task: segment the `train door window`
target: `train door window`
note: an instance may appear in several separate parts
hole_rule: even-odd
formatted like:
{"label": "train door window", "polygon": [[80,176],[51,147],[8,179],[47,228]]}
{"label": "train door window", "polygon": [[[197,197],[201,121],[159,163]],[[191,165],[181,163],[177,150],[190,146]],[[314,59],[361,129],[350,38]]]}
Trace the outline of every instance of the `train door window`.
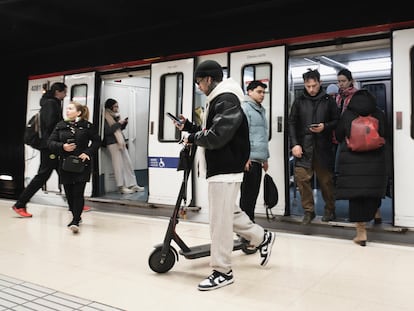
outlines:
{"label": "train door window", "polygon": [[272,67],[270,63],[264,63],[260,64],[251,64],[243,67],[242,72],[242,84],[244,93],[247,94],[246,90],[249,83],[254,80],[258,80],[262,82],[268,86],[265,90],[265,95],[264,99],[262,103],[263,106],[266,110],[266,116],[268,124],[269,134],[268,140],[272,139],[271,138],[271,117],[270,119],[271,113],[271,81]]}
{"label": "train door window", "polygon": [[377,102],[377,107],[382,110],[385,114],[387,113],[386,108],[386,88],[384,84],[382,83],[371,83],[369,84],[362,84],[362,88],[366,89],[372,93],[376,98]]}
{"label": "train door window", "polygon": [[75,101],[80,103],[84,105],[87,105],[87,94],[88,88],[87,84],[76,84],[71,87],[71,93],[70,91],[71,97],[71,101]]}
{"label": "train door window", "polygon": [[183,97],[183,73],[169,73],[161,76],[160,87],[160,95],[159,126],[158,137],[159,141],[177,141],[177,142],[181,139],[181,135],[180,131],[176,128],[171,119],[167,117],[166,113],[169,112],[172,114],[177,116],[182,113]]}

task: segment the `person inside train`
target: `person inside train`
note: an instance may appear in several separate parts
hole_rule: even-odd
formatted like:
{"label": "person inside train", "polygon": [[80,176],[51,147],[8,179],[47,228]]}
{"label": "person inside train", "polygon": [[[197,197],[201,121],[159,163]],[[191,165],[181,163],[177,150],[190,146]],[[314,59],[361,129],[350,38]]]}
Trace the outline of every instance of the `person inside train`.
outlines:
{"label": "person inside train", "polygon": [[266,111],[262,104],[265,94],[266,84],[258,80],[254,80],[249,83],[246,89],[247,93],[242,104],[242,109],[246,115],[249,127],[250,151],[250,155],[248,160],[245,165],[243,180],[241,185],[240,200],[240,207],[250,218],[254,223],[255,219],[255,207],[260,188],[262,177],[262,170],[268,171],[268,159],[270,155],[269,150],[268,135],[268,124],[266,115]]}
{"label": "person inside train", "polygon": [[62,102],[67,94],[67,86],[61,82],[55,82],[48,91],[44,93],[40,100],[40,126],[42,135],[41,139],[40,154],[40,163],[37,174],[20,195],[17,201],[12,208],[20,217],[32,217],[32,214],[27,212],[27,207],[26,205],[35,194],[48,180],[55,169],[58,173],[58,156],[47,147],[47,140],[54,129],[57,123],[63,119],[62,106]]}
{"label": "person inside train", "polygon": [[124,136],[122,132],[126,127],[128,123],[128,118],[121,119],[118,102],[114,99],[108,98],[105,102],[104,144],[110,152],[116,183],[120,193],[125,194],[130,194],[136,192],[144,191],[144,187],[137,184],[137,180],[126,144]]}
{"label": "person inside train", "polygon": [[203,115],[203,122],[202,126],[193,123],[180,114],[180,123],[173,121],[176,127],[190,134],[184,137],[184,144],[196,144],[203,155],[200,166],[207,179],[208,185],[209,219],[211,246],[210,266],[214,269],[211,274],[199,283],[198,290],[205,291],[216,289],[234,283],[231,259],[234,243],[234,232],[248,241],[259,250],[261,258],[261,265],[265,266],[269,260],[275,239],[275,233],[267,230],[252,221],[236,202],[243,176],[244,168],[250,153],[249,132],[247,119],[241,107],[244,95],[240,85],[231,78],[223,80],[223,72],[220,64],[212,60],[206,60],[197,66],[194,74],[195,82],[200,90],[207,96],[206,110]]}
{"label": "person inside train", "polygon": [[[84,193],[86,184],[90,179],[92,158],[96,156],[97,151],[100,146],[101,140],[96,127],[88,121],[89,117],[89,112],[88,107],[77,102],[70,102],[66,108],[66,119],[59,122],[55,127],[48,140],[48,146],[50,150],[59,156],[59,181],[63,185],[70,210],[72,214],[72,221],[67,225],[73,233],[78,233],[84,204]],[[82,170],[74,172],[65,167],[64,162],[69,160],[70,155],[76,156],[76,159],[83,164]]]}
{"label": "person inside train", "polygon": [[331,83],[333,84],[329,84],[326,89],[326,93],[336,99],[337,96],[339,92],[339,87],[335,84]]}
{"label": "person inside train", "polygon": [[342,114],[344,110],[346,110],[349,103],[354,93],[358,90],[355,86],[355,82],[353,78],[352,73],[349,69],[343,68],[337,73],[337,78],[339,89],[338,95],[336,96],[336,100],[338,108],[341,114]]}
{"label": "person inside train", "polygon": [[301,224],[307,225],[316,217],[314,197],[311,182],[313,176],[315,173],[319,183],[325,204],[325,208],[322,221],[331,221],[336,219],[335,206],[334,186],[333,179],[334,157],[332,142],[332,132],[336,127],[339,117],[338,111],[334,99],[325,92],[321,85],[320,74],[318,70],[310,69],[303,74],[304,88],[302,94],[295,98],[288,119],[288,128],[292,154],[294,157],[294,174],[301,198],[302,207],[304,210],[304,216]]}
{"label": "person inside train", "polygon": [[345,142],[345,137],[350,137],[350,130],[352,121],[360,115],[365,116],[369,114],[377,119],[379,123],[379,127],[378,131],[381,137],[386,137],[386,124],[384,112],[377,107],[375,98],[368,90],[362,89],[354,93],[349,103],[347,108],[342,115],[335,132],[336,137],[339,143],[338,172],[336,188],[336,198],[349,200],[349,222],[356,222],[356,235],[353,241],[361,246],[366,246],[367,237],[366,228],[366,222],[373,220],[383,197],[385,197],[388,178],[385,146],[370,151],[360,152],[351,151],[347,146]]}

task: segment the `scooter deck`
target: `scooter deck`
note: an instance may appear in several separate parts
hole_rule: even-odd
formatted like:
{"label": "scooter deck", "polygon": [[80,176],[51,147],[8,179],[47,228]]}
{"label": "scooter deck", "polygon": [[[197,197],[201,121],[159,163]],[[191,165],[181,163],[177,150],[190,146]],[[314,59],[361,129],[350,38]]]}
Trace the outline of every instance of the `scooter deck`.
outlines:
{"label": "scooter deck", "polygon": [[[194,259],[204,257],[206,257],[210,255],[210,248],[211,244],[204,244],[202,245],[194,246],[190,247],[190,251],[186,252],[182,250],[179,251],[179,253],[188,259]],[[244,243],[238,240],[234,240],[234,242],[233,251],[242,249]]]}

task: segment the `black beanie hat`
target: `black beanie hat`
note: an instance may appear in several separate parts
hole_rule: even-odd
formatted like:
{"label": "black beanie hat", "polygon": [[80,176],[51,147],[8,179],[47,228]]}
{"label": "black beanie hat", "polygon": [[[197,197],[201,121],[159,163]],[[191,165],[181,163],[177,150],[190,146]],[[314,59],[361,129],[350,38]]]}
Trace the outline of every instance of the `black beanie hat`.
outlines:
{"label": "black beanie hat", "polygon": [[197,66],[194,74],[195,78],[203,78],[208,76],[212,77],[215,81],[222,81],[223,77],[223,73],[221,65],[215,61],[211,60],[206,60]]}

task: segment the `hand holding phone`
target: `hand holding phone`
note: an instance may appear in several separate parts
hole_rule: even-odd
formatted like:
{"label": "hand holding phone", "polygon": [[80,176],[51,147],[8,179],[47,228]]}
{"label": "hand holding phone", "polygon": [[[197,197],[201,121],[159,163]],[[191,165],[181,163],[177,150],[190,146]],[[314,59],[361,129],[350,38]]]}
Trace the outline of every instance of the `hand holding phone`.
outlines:
{"label": "hand holding phone", "polygon": [[176,116],[168,112],[166,113],[169,118],[176,122],[180,125],[182,125],[182,121]]}
{"label": "hand holding phone", "polygon": [[314,128],[319,127],[319,123],[313,123],[309,125],[309,128]]}

